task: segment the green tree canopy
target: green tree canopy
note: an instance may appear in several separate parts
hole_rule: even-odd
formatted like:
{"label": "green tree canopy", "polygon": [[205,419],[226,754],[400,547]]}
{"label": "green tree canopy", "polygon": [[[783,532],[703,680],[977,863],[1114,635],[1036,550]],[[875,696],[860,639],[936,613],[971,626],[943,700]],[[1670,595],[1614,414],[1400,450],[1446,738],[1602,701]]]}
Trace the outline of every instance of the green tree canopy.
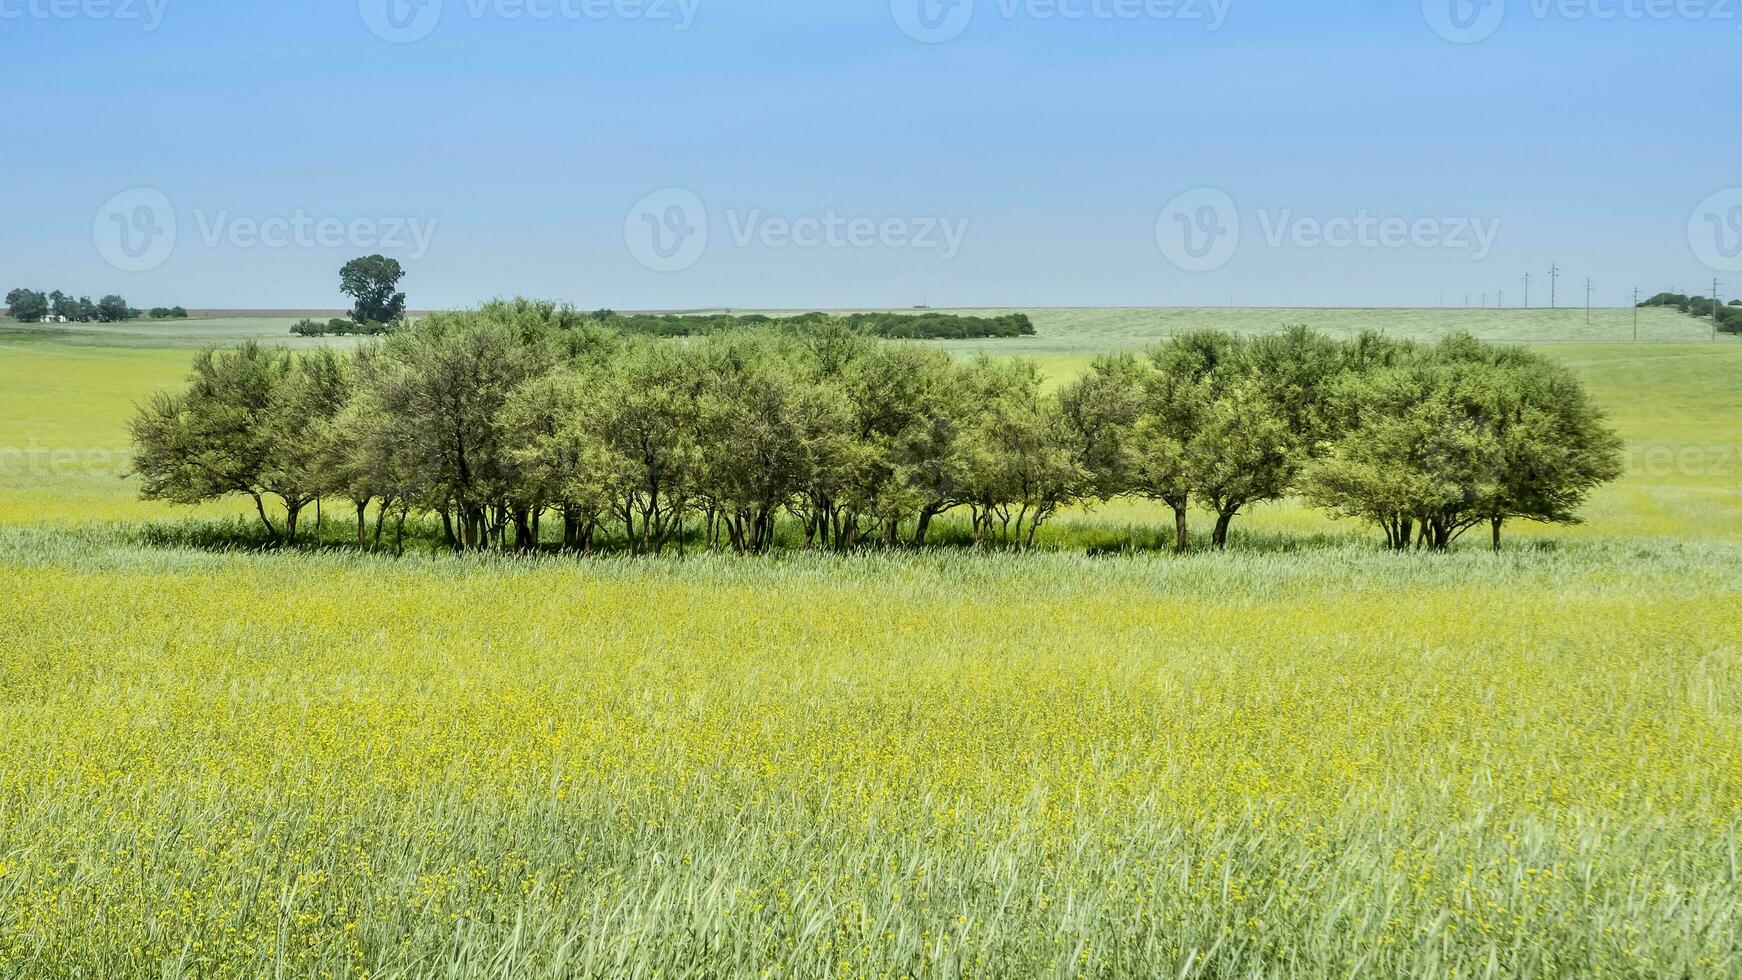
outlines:
{"label": "green tree canopy", "polygon": [[377,254],[351,260],[341,268],[341,293],[353,298],[352,319],[364,323],[385,324],[398,321],[405,312],[406,294],[396,291],[404,273],[399,261]]}

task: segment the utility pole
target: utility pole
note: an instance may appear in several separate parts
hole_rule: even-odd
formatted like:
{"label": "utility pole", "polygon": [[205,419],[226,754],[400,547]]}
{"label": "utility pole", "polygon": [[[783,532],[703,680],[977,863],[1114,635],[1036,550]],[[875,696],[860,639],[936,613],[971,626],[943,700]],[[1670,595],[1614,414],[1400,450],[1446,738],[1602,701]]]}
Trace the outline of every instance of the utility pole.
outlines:
{"label": "utility pole", "polygon": [[1718,279],[1714,278],[1711,292],[1712,310],[1712,340],[1715,344],[1718,339],[1719,313],[1719,291],[1722,284]]}
{"label": "utility pole", "polygon": [[1504,309],[1504,289],[1498,292],[1496,308],[1499,309]]}
{"label": "utility pole", "polygon": [[1527,273],[1524,277],[1524,309],[1530,308],[1529,292],[1532,279],[1531,274]]}
{"label": "utility pole", "polygon": [[1484,310],[1487,308],[1487,301],[1488,295],[1485,291],[1481,296],[1481,306]]}
{"label": "utility pole", "polygon": [[1636,343],[1639,339],[1639,299],[1640,289],[1636,286],[1633,291],[1633,338]]}
{"label": "utility pole", "polygon": [[1586,302],[1587,324],[1591,323],[1592,296],[1594,285],[1593,280],[1588,276],[1585,284],[1586,290]]}
{"label": "utility pole", "polygon": [[1557,294],[1558,278],[1560,274],[1558,268],[1558,264],[1551,265],[1550,275],[1551,281],[1551,309],[1557,308]]}

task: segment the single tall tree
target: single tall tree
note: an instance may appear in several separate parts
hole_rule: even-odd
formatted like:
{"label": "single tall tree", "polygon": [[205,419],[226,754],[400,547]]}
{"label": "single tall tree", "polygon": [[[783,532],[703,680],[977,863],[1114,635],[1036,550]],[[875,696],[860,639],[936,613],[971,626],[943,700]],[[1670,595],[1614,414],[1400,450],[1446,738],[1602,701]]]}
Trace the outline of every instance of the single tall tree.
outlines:
{"label": "single tall tree", "polygon": [[399,261],[376,254],[351,260],[341,270],[341,292],[354,300],[351,317],[359,322],[381,324],[391,323],[401,318],[405,309],[405,293],[396,291],[404,273]]}

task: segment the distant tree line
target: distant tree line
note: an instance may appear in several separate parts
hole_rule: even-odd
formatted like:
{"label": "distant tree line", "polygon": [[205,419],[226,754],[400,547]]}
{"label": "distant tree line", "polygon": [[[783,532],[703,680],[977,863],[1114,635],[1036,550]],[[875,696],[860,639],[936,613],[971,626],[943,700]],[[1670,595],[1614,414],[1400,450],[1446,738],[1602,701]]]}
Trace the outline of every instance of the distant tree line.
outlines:
{"label": "distant tree line", "polygon": [[1337,516],[1371,521],[1395,549],[1444,550],[1472,527],[1489,527],[1495,548],[1507,520],[1571,523],[1590,490],[1620,474],[1620,443],[1570,372],[1538,354],[1458,336],[1429,347],[1368,334],[1343,344],[1301,328],[1253,339],[1214,332],[1184,334],[1144,354],[1101,357],[1085,375],[1054,391],[1031,359],[957,358],[936,349],[886,342],[839,322],[721,330],[684,343],[606,328],[596,316],[518,299],[471,312],[434,314],[348,354],[328,349],[299,353],[253,345],[200,353],[185,391],[156,395],[131,423],[143,498],[192,504],[237,493],[252,498],[260,521],[277,540],[295,541],[300,516],[319,500],[348,502],[360,544],[379,547],[388,521],[399,541],[408,517],[431,515],[454,550],[535,550],[547,538],[579,553],[609,542],[641,555],[694,545],[760,555],[783,541],[807,548],[924,547],[940,516],[965,514],[976,547],[1024,549],[1064,507],[1128,496],[1163,502],[1175,515],[1176,548],[1185,551],[1191,506],[1214,512],[1213,547],[1225,547],[1234,519],[1255,504],[1297,495]]}
{"label": "distant tree line", "polygon": [[970,339],[1011,338],[1035,335],[1035,328],[1025,313],[992,317],[931,313],[910,314],[892,313],[861,313],[838,315],[816,312],[786,317],[772,317],[760,314],[739,315],[725,314],[619,314],[610,310],[601,310],[591,315],[593,319],[623,333],[670,337],[698,336],[751,327],[806,327],[832,323],[840,323],[871,336],[893,339]]}
{"label": "distant tree line", "polygon": [[1742,300],[1733,300],[1727,305],[1716,305],[1713,299],[1698,295],[1690,296],[1677,293],[1663,292],[1639,304],[1642,307],[1673,307],[1688,315],[1709,320],[1713,318],[1715,307],[1718,330],[1729,333],[1742,333]]}
{"label": "distant tree line", "polygon": [[[49,293],[23,288],[10,290],[6,298],[9,314],[19,322],[33,323],[52,318],[64,318],[70,322],[121,322],[139,318],[143,312],[133,308],[119,295],[107,295],[94,304],[88,297],[75,298],[58,290]],[[148,314],[153,319],[187,318],[187,312],[183,307],[154,307]]]}

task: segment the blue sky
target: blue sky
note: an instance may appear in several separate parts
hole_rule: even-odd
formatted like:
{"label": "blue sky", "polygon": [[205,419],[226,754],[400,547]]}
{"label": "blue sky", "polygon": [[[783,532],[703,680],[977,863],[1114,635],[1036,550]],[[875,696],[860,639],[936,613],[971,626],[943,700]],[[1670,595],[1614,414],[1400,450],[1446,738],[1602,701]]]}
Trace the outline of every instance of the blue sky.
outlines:
{"label": "blue sky", "polygon": [[[414,308],[466,306],[495,295],[523,294],[619,308],[1031,305],[1424,305],[1522,301],[1523,275],[1533,273],[1532,305],[1546,305],[1549,265],[1562,268],[1561,303],[1581,302],[1587,275],[1606,306],[1632,288],[1704,291],[1715,275],[1742,289],[1731,250],[1742,227],[1742,133],[1735,108],[1742,0],[1687,0],[1667,17],[1661,0],[1524,0],[1464,9],[1481,41],[1447,40],[1420,0],[1326,4],[1258,0],[959,0],[916,22],[910,0],[696,0],[685,30],[679,0],[434,0],[385,22],[382,0],[0,0],[0,100],[11,128],[0,207],[0,268],[12,285],[203,307],[338,307],[337,268],[353,255],[379,250],[402,259]],[[157,252],[116,256],[121,235],[154,236]],[[417,40],[383,40],[370,24],[408,23]],[[949,39],[914,39],[902,24],[942,23]]]}

